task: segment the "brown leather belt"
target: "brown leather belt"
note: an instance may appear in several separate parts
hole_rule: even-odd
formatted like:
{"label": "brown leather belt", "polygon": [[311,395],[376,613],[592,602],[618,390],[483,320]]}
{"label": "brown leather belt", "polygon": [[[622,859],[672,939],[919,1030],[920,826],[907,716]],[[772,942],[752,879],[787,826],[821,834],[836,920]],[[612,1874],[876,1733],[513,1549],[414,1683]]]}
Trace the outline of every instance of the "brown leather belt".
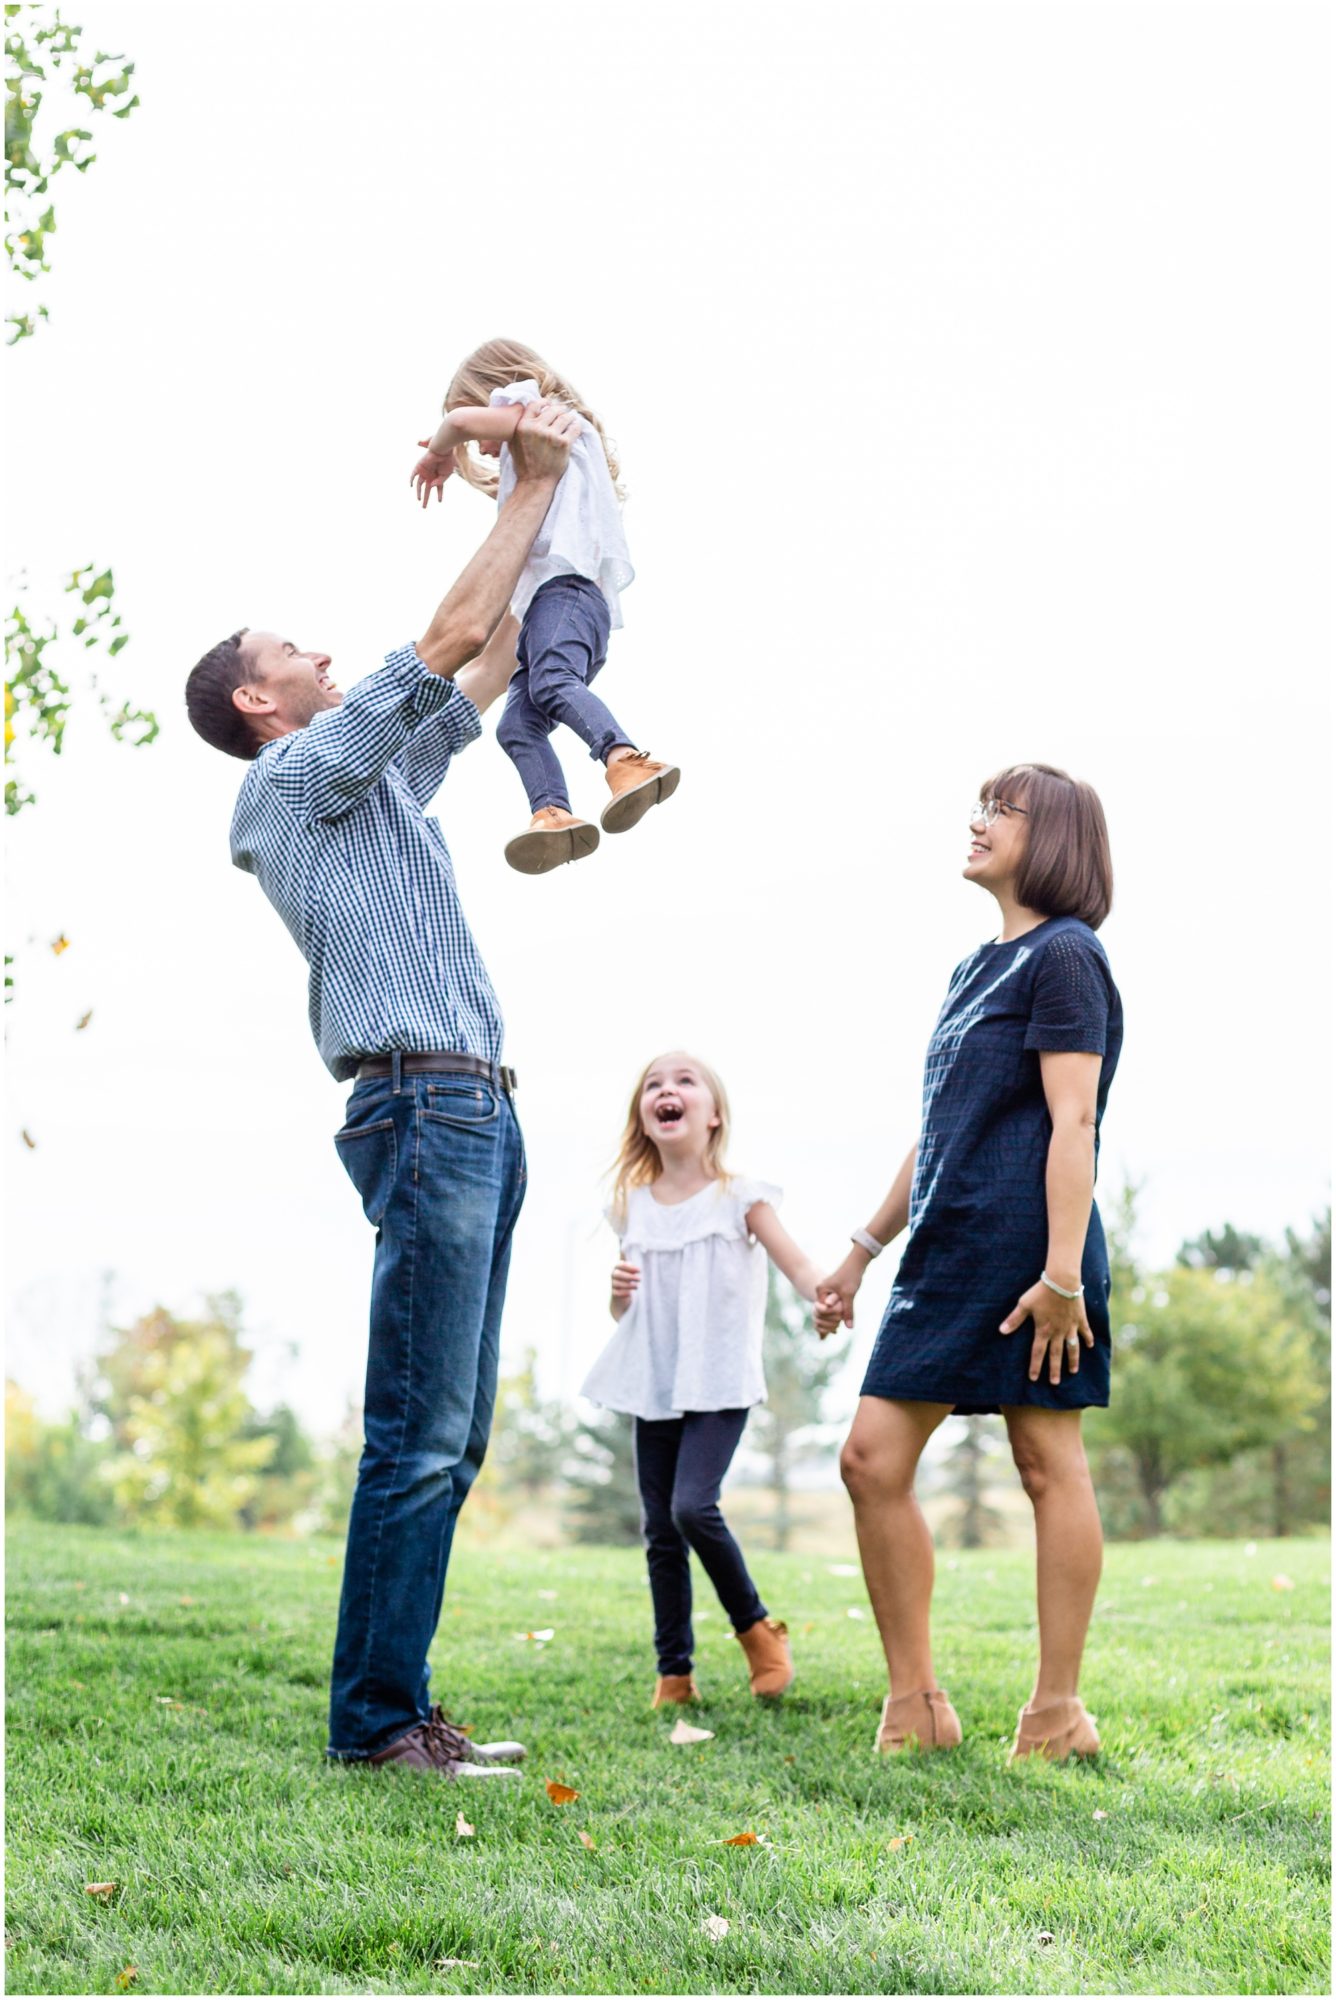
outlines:
{"label": "brown leather belt", "polygon": [[[513,1095],[517,1087],[516,1073],[512,1068],[501,1066],[484,1059],[457,1052],[404,1052],[398,1057],[402,1074],[437,1073],[460,1073],[487,1078],[508,1095]],[[390,1076],[393,1072],[393,1057],[389,1055],[363,1057],[356,1072],[355,1081]]]}

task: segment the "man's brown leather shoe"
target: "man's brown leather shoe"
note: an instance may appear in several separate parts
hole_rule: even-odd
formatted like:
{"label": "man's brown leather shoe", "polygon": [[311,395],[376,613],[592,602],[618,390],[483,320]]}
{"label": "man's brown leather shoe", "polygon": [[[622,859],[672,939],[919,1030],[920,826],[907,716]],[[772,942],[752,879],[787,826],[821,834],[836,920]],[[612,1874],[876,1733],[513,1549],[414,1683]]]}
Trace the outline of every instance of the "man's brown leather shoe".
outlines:
{"label": "man's brown leather shoe", "polygon": [[372,1765],[403,1764],[413,1769],[433,1771],[452,1781],[467,1779],[521,1777],[513,1764],[499,1760],[479,1762],[472,1759],[500,1751],[525,1753],[520,1745],[473,1746],[468,1738],[446,1721],[438,1704],[426,1721],[418,1724],[365,1761]]}

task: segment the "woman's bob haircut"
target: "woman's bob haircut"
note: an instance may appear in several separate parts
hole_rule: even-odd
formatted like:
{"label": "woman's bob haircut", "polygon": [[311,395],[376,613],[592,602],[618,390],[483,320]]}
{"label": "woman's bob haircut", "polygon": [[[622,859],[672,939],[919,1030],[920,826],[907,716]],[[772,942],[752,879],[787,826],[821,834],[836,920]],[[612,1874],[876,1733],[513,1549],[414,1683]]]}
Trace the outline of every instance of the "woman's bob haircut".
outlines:
{"label": "woman's bob haircut", "polygon": [[1112,909],[1113,875],[1107,826],[1101,802],[1093,787],[1052,766],[1032,762],[1009,767],[988,780],[979,793],[984,803],[993,798],[1025,809],[1027,840],[1014,891],[1020,904],[1047,917],[1074,916],[1097,931]]}

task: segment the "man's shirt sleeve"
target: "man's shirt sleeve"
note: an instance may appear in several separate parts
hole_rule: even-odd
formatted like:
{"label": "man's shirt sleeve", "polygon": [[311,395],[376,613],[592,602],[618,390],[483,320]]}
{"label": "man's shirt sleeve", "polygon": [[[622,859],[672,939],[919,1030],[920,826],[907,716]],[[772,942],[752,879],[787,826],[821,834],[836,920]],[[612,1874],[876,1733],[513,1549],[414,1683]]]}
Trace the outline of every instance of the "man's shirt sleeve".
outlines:
{"label": "man's shirt sleeve", "polygon": [[[412,645],[388,653],[385,665],[351,688],[340,707],[320,713],[304,728],[278,740],[261,752],[263,774],[289,806],[306,820],[336,819],[355,809],[422,729],[434,740],[429,762],[436,775],[431,791],[438,785],[453,751],[481,733],[476,709],[449,678],[429,673]],[[423,798],[416,780],[404,771],[418,798]]]}
{"label": "man's shirt sleeve", "polygon": [[443,781],[453,755],[482,735],[481,719],[473,702],[456,686],[454,700],[443,710],[428,717],[418,725],[406,746],[392,762],[409,787],[420,806],[427,808]]}

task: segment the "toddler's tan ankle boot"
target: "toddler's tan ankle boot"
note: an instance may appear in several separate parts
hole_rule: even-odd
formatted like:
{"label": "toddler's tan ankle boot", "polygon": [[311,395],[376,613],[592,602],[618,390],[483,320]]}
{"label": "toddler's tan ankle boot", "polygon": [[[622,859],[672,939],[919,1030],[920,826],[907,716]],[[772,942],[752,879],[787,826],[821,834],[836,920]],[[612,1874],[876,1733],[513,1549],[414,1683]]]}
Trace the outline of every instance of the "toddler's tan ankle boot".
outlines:
{"label": "toddler's tan ankle boot", "polygon": [[758,1697],[780,1696],[792,1683],[795,1676],[785,1623],[766,1617],[736,1636],[747,1657],[751,1692]]}
{"label": "toddler's tan ankle boot", "polygon": [[511,867],[526,874],[541,874],[565,863],[585,857],[597,848],[600,838],[598,829],[556,806],[547,806],[535,813],[527,830],[507,843],[504,856]]}
{"label": "toddler's tan ankle boot", "polygon": [[658,1676],[651,1706],[656,1709],[664,1705],[685,1705],[699,1700],[699,1691],[691,1673],[682,1675]]}
{"label": "toddler's tan ankle boot", "polygon": [[1010,1754],[1011,1761],[1038,1754],[1052,1761],[1061,1761],[1070,1756],[1087,1757],[1097,1755],[1101,1747],[1094,1721],[1078,1697],[1072,1696],[1036,1709],[1027,1706],[1020,1709],[1017,1729]]}
{"label": "toddler's tan ankle boot", "polygon": [[651,807],[666,800],[677,789],[681,771],[674,766],[653,760],[645,752],[633,752],[627,755],[612,758],[606,766],[606,779],[613,796],[600,814],[600,826],[609,834],[624,832],[634,826]]}
{"label": "toddler's tan ankle boot", "polygon": [[961,1724],[947,1694],[939,1689],[918,1691],[898,1697],[887,1696],[884,1702],[875,1747],[880,1754],[891,1754],[915,1750],[942,1750],[958,1746],[962,1740]]}

